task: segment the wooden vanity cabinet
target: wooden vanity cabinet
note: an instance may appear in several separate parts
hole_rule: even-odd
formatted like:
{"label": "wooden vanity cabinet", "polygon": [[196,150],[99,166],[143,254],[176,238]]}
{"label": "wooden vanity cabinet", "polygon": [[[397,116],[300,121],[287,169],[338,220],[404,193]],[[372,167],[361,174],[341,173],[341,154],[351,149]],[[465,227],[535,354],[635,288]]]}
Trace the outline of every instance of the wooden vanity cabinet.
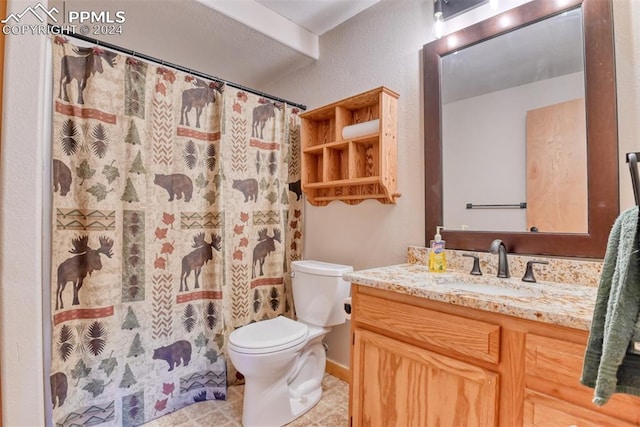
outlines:
{"label": "wooden vanity cabinet", "polygon": [[593,390],[578,384],[588,332],[430,300],[355,284],[352,288],[352,332],[350,414],[352,426],[541,426],[623,426],[640,425],[640,398],[617,394],[602,408],[591,403]]}

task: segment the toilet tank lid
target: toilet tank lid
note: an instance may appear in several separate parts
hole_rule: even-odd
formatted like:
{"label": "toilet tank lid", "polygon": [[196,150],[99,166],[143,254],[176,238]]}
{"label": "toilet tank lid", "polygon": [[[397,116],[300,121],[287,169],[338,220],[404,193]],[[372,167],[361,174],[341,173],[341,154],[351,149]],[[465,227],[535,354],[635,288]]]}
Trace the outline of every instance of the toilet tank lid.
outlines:
{"label": "toilet tank lid", "polygon": [[352,266],[329,263],[311,260],[303,260],[301,261],[292,261],[292,270],[294,271],[317,275],[339,277],[346,273],[354,271]]}

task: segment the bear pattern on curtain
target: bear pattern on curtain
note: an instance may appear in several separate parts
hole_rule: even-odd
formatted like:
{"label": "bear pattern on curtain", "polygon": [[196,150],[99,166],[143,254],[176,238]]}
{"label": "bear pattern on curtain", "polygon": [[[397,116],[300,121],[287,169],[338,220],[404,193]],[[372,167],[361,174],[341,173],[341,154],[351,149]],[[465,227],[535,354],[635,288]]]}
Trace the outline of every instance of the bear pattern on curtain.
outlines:
{"label": "bear pattern on curtain", "polygon": [[255,321],[293,313],[289,262],[302,258],[302,200],[300,190],[299,118],[297,109],[232,87],[100,48],[76,46],[63,37],[54,38],[52,150],[53,192],[51,297],[52,317],[51,389],[54,425],[138,425],[201,400],[226,399],[226,385],[242,379],[225,357],[227,336],[236,328]]}

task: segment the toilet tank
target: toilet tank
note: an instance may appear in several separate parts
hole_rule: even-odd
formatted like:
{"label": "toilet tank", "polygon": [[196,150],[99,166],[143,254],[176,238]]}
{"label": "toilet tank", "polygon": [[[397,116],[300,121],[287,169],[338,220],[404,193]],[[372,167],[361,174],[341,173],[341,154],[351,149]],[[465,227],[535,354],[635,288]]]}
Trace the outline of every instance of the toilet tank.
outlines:
{"label": "toilet tank", "polygon": [[346,319],[342,301],[350,295],[350,283],[343,280],[341,275],[354,270],[351,266],[342,265],[310,260],[292,261],[292,283],[295,309],[298,319],[317,326],[330,326],[344,323]]}

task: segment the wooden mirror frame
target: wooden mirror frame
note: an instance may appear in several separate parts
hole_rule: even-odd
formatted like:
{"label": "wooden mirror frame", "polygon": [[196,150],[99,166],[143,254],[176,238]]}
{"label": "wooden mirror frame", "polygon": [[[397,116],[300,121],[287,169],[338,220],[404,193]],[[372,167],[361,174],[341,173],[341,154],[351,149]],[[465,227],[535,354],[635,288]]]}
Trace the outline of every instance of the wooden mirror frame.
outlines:
{"label": "wooden mirror frame", "polygon": [[[574,257],[603,258],[609,232],[619,212],[619,161],[618,157],[615,70],[612,6],[611,0],[572,0],[558,8],[557,2],[537,0],[513,9],[427,44],[423,48],[424,81],[425,197],[426,244],[431,239],[437,226],[443,223],[443,199],[440,74],[440,58],[449,53],[582,5],[585,67],[585,101],[587,120],[588,208],[588,234],[487,231],[459,231],[443,230],[442,234],[447,243],[447,248],[488,252],[491,240],[502,239],[509,253],[565,256]],[[458,41],[454,47],[449,47],[449,39]],[[507,28],[503,22],[512,22]]]}

